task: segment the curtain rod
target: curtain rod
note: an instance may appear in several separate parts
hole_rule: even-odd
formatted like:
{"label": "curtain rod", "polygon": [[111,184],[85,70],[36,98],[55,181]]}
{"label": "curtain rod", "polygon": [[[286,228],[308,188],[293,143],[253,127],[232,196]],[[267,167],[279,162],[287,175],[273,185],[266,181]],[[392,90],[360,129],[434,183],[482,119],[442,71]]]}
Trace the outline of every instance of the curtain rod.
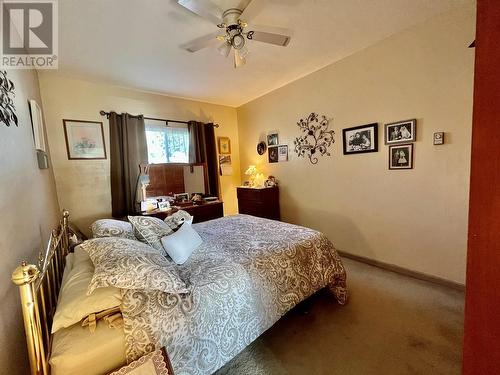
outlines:
{"label": "curtain rod", "polygon": [[[188,124],[188,122],[186,121],[172,120],[168,119],[154,118],[148,117],[144,117],[144,119],[160,121],[165,121],[167,124],[168,126],[168,123],[179,123]],[[109,119],[110,112],[106,112],[103,110],[102,110],[99,112],[101,116],[105,116]],[[219,128],[219,124],[212,123],[212,124],[215,128]]]}

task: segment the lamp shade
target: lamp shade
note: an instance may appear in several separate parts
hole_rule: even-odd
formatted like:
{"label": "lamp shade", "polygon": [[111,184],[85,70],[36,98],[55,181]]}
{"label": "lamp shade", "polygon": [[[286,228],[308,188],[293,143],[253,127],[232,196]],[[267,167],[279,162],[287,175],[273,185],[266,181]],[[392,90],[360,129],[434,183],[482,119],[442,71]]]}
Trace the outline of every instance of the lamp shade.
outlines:
{"label": "lamp shade", "polygon": [[250,165],[246,171],[245,170],[245,175],[253,175],[257,173],[257,169],[255,165]]}

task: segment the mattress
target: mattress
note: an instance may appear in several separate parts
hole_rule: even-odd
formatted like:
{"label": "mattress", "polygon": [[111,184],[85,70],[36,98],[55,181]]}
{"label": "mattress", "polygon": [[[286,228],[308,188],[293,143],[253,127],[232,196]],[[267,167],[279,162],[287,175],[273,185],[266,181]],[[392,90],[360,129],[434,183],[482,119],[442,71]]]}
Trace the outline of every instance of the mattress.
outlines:
{"label": "mattress", "polygon": [[[91,333],[88,327],[82,327],[78,324],[58,330],[53,336],[52,349],[51,356],[49,361],[52,375],[98,375],[105,374],[126,364],[125,349],[125,338],[123,329],[109,328],[106,322],[98,321],[95,332]],[[72,270],[75,259],[75,254],[71,253],[66,256],[66,264],[62,281],[63,285],[65,284],[68,274]]]}
{"label": "mattress", "polygon": [[108,373],[126,364],[125,347],[125,336],[122,329],[109,328],[105,322],[99,321],[95,332],[91,333],[88,327],[82,327],[77,324],[68,328],[64,328],[56,332],[53,337],[52,354],[49,361],[52,375],[99,375]]}

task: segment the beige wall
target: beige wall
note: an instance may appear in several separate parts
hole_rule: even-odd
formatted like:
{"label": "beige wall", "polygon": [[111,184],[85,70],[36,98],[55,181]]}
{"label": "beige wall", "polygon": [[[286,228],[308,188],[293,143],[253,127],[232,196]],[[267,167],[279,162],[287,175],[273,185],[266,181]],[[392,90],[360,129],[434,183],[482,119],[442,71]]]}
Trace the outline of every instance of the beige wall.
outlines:
{"label": "beige wall", "polygon": [[0,374],[23,374],[29,371],[18,289],[10,280],[11,272],[24,260],[35,263],[39,249],[44,248],[51,231],[57,224],[59,210],[52,168],[44,170],[39,170],[34,147],[28,101],[35,98],[41,106],[37,75],[35,71],[8,71],[8,76],[15,85],[15,105],[19,122],[19,127],[0,124],[0,259]]}
{"label": "beige wall", "polygon": [[[323,231],[341,250],[462,283],[464,279],[466,249],[473,70],[474,50],[466,48],[474,38],[475,14],[474,7],[470,5],[452,13],[445,14],[389,38],[371,47],[238,108],[239,136],[241,140],[240,151],[242,172],[250,164],[257,164],[265,172],[276,176],[280,183],[282,217],[286,221],[301,224]],[[331,157],[323,157],[316,166],[293,155],[293,139],[300,134],[295,122],[313,111],[332,117],[336,138]],[[414,170],[388,171],[388,147],[383,144],[383,124],[410,118],[418,118]],[[379,152],[370,154],[342,156],[342,129],[372,122],[379,122]],[[255,150],[257,142],[271,130],[279,130],[280,143],[290,145],[290,162],[268,164],[265,156],[259,157]],[[433,133],[437,131],[446,131],[446,145],[432,146]]]}
{"label": "beige wall", "polygon": [[[109,151],[109,128],[107,119],[99,115],[100,110],[143,114],[149,117],[183,120],[194,120],[219,123],[220,127],[216,131],[216,136],[228,136],[231,140],[232,150],[239,150],[236,112],[234,108],[187,100],[78,80],[65,78],[56,74],[43,72],[40,76],[40,84],[47,122],[47,128],[54,166],[54,170],[60,206],[70,210],[74,221],[83,231],[87,231],[89,226],[95,219],[111,216],[110,178],[109,173],[109,152],[107,160],[68,160],[63,129],[63,119],[71,119],[95,121],[102,121],[104,125],[106,147]],[[240,183],[239,153],[233,151],[232,158],[234,172],[233,176],[221,176],[221,190],[225,214],[237,213],[237,208],[235,187]]]}

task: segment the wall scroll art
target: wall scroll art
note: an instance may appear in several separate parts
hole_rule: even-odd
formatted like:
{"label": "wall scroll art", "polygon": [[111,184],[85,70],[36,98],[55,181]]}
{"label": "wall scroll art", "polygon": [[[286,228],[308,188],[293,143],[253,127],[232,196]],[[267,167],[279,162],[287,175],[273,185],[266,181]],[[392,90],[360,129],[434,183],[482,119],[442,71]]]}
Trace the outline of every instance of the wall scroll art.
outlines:
{"label": "wall scroll art", "polygon": [[0,70],[0,122],[8,126],[12,124],[18,125],[18,121],[13,100],[15,87],[13,82],[7,78],[7,72],[4,70]]}
{"label": "wall scroll art", "polygon": [[297,126],[301,129],[302,135],[298,137],[294,140],[295,148],[294,150],[299,157],[309,158],[310,162],[313,164],[317,164],[319,160],[317,156],[331,156],[329,149],[335,141],[334,137],[335,133],[333,130],[328,130],[330,120],[323,115],[321,116],[313,112],[306,119],[301,119],[297,122]]}

